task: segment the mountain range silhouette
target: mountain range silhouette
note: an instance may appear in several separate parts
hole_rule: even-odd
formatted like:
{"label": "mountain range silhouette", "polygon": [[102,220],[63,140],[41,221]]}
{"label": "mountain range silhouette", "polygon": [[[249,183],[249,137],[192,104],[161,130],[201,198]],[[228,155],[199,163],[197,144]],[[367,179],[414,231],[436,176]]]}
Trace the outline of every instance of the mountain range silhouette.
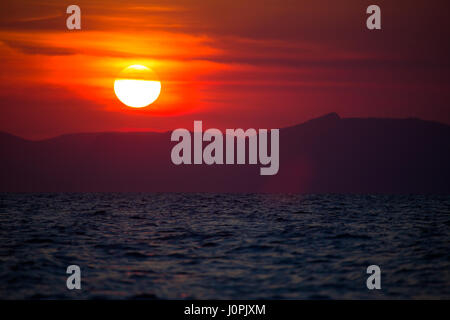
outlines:
{"label": "mountain range silhouette", "polygon": [[30,141],[5,133],[0,133],[0,191],[5,192],[242,192],[325,193],[450,193],[450,125],[416,119],[353,118],[340,118],[335,112],[303,123],[280,129],[280,166],[278,174],[273,176],[259,176],[260,165],[174,165],[171,160],[171,149],[177,143],[170,141],[171,132],[160,133],[148,132],[130,133],[116,132],[68,134],[41,141]]}

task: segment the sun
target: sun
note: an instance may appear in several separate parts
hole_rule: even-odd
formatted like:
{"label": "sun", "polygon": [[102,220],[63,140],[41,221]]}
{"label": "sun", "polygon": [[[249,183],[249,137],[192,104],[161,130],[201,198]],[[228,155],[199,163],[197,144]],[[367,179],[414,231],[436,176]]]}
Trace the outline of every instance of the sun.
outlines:
{"label": "sun", "polygon": [[117,78],[114,83],[114,90],[117,97],[121,102],[130,107],[137,108],[143,108],[155,102],[161,93],[161,83],[155,73],[150,68],[140,65],[133,65],[124,69]]}

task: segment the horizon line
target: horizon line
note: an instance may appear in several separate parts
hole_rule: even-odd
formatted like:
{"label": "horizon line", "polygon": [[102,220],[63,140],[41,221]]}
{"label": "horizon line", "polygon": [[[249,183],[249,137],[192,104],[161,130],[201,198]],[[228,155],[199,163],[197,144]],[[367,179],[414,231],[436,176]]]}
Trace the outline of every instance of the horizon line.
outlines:
{"label": "horizon line", "polygon": [[[9,136],[26,141],[33,142],[47,141],[66,136],[77,135],[111,134],[163,134],[168,133],[179,128],[164,130],[151,129],[147,130],[144,128],[134,128],[137,130],[125,130],[121,129],[110,131],[90,131],[72,132],[64,133],[46,138],[32,139],[8,132],[0,130],[0,134]],[[278,128],[279,129],[286,129],[295,127],[313,121],[332,117],[337,120],[397,120],[401,121],[408,120],[416,120],[424,122],[439,124],[446,126],[450,126],[450,124],[434,120],[428,120],[416,117],[342,117],[336,112],[329,112],[317,117],[311,118],[302,122]],[[191,120],[194,121],[202,121],[200,120]],[[241,128],[245,130],[249,128]],[[194,131],[188,130],[192,133]]]}

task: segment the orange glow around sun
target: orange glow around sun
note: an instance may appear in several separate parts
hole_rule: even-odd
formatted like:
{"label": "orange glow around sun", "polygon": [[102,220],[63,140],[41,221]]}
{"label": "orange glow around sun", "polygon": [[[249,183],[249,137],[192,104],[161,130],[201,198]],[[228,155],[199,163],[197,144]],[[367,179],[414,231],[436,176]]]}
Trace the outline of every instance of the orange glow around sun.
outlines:
{"label": "orange glow around sun", "polygon": [[[52,90],[48,95],[50,101],[43,101],[43,89],[38,92],[44,106],[55,100],[81,100],[92,107],[81,109],[91,112],[104,112],[109,116],[116,118],[121,114],[127,118],[140,118],[142,122],[152,120],[149,116],[175,116],[192,113],[205,108],[201,94],[206,86],[205,77],[224,67],[219,63],[206,60],[193,59],[198,51],[207,57],[220,53],[217,49],[211,47],[211,41],[208,37],[159,30],[150,32],[143,30],[131,33],[126,30],[116,30],[113,23],[109,21],[107,30],[85,30],[71,33],[46,30],[42,31],[39,38],[29,33],[14,31],[0,31],[0,56],[5,63],[3,71],[0,75],[0,81],[8,81],[10,88],[0,88],[0,93],[11,94],[11,88],[27,87],[31,88],[43,86]],[[156,77],[138,77],[139,68],[131,68],[127,70],[131,66],[143,66],[158,73],[149,72]],[[32,54],[7,44],[16,43],[27,43]],[[39,51],[41,47],[48,51]],[[15,74],[13,78],[7,74]]]}

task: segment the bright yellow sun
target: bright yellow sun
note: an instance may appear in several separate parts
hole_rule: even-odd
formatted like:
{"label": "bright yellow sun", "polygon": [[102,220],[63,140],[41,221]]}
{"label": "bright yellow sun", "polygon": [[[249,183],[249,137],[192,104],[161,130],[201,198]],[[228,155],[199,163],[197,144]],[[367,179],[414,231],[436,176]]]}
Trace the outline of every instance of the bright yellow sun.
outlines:
{"label": "bright yellow sun", "polygon": [[121,102],[130,107],[137,108],[145,107],[156,101],[160,94],[161,90],[161,83],[154,72],[150,69],[141,65],[133,65],[124,69],[119,75],[114,84],[114,90],[117,97]]}

